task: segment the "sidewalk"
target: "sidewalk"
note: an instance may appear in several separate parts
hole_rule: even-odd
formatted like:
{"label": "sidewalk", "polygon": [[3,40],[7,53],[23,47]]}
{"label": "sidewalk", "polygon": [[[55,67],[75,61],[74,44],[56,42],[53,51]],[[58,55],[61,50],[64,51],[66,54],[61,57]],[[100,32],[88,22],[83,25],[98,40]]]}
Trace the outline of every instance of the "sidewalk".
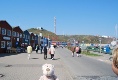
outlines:
{"label": "sidewalk", "polygon": [[44,75],[42,73],[42,65],[46,63],[49,63],[54,65],[55,67],[55,73],[59,79],[60,80],[73,80],[68,72],[69,71],[65,68],[63,63],[58,55],[58,54],[59,53],[55,54],[55,60],[53,60],[49,59],[50,57],[49,53],[48,55],[48,59],[47,60],[44,60],[43,58],[43,54],[38,53],[38,54],[34,52],[31,54],[31,58],[29,61],[27,58],[27,53],[21,53],[14,55],[5,56],[1,57],[2,54],[0,54],[0,74],[4,76],[0,76],[0,80],[37,80],[41,77],[40,76]]}

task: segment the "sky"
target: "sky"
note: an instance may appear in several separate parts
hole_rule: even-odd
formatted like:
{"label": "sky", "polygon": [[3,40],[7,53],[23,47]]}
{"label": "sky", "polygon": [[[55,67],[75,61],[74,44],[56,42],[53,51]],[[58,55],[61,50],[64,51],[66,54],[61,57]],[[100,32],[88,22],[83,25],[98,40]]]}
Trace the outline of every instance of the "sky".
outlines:
{"label": "sky", "polygon": [[5,20],[12,26],[21,26],[19,27],[23,30],[26,30],[31,28],[42,27],[47,30],[53,32],[54,32],[54,17],[56,17],[56,34],[59,35],[64,35],[62,34],[69,35],[100,35],[113,36],[117,36],[118,17],[118,0],[0,0],[0,20]]}

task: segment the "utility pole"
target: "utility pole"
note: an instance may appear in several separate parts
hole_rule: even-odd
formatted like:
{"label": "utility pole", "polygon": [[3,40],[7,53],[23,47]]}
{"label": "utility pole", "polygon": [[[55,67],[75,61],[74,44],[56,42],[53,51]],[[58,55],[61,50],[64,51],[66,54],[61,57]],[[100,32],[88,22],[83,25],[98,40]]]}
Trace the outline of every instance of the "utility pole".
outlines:
{"label": "utility pole", "polygon": [[115,27],[116,35],[116,45],[117,43],[117,23]]}
{"label": "utility pole", "polygon": [[54,32],[56,35],[56,17],[54,17]]}
{"label": "utility pole", "polygon": [[101,38],[99,38],[100,44],[100,50],[99,48],[101,54]]}

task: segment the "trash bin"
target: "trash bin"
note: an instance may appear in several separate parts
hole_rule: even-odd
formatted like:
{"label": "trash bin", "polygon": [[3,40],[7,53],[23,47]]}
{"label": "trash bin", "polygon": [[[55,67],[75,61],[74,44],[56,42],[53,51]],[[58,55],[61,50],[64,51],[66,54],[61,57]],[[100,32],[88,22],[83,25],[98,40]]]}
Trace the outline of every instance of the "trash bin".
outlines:
{"label": "trash bin", "polygon": [[109,46],[105,46],[104,48],[104,52],[107,54],[110,54],[111,50],[110,52],[110,47]]}

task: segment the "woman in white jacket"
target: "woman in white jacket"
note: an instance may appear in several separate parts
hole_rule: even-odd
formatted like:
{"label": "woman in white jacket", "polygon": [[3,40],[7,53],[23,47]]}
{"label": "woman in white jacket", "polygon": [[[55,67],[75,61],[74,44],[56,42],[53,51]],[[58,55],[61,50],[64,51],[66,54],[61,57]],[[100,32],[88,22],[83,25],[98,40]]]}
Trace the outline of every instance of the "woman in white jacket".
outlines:
{"label": "woman in white jacket", "polygon": [[27,48],[28,58],[29,60],[30,58],[30,56],[32,52],[32,48],[30,44]]}
{"label": "woman in white jacket", "polygon": [[52,44],[50,48],[51,56],[52,61],[54,59],[55,49],[53,45]]}

